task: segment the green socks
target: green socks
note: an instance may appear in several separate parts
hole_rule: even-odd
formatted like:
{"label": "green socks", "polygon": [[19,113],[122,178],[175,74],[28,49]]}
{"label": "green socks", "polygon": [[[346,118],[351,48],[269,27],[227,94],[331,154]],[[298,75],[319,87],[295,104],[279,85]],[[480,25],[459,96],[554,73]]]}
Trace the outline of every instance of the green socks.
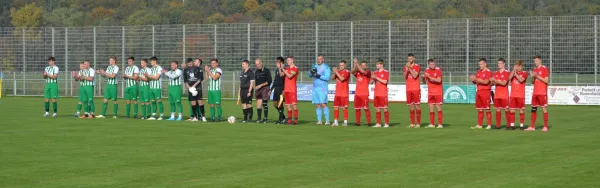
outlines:
{"label": "green socks", "polygon": [[130,116],[131,104],[126,104],[126,116],[129,117]]}
{"label": "green socks", "polygon": [[82,104],[78,103],[77,105],[76,112],[80,113],[81,112]]}
{"label": "green socks", "polygon": [[164,106],[162,101],[158,102],[157,101],[159,109],[160,113],[160,114],[164,114]]}
{"label": "green socks", "polygon": [[169,103],[170,107],[170,111],[171,113],[175,113],[176,109],[175,107],[175,103],[171,102]]}
{"label": "green socks", "polygon": [[136,103],[132,104],[134,105],[134,116],[138,116],[138,104]]}
{"label": "green socks", "polygon": [[180,114],[184,113],[183,112],[182,109],[183,111],[183,107],[181,102],[177,102],[177,104],[176,102],[177,108]]}
{"label": "green socks", "polygon": [[117,116],[118,112],[118,104],[114,104],[113,107],[114,116]]}
{"label": "green socks", "polygon": [[217,105],[217,107],[218,119],[221,119],[222,117],[222,106],[221,105]]}
{"label": "green socks", "polygon": [[212,106],[210,107],[209,107],[211,115],[211,119],[215,119],[215,108],[216,107]]}
{"label": "green socks", "polygon": [[101,115],[104,116],[105,116],[107,108],[107,103],[103,103],[102,110],[102,111]]}
{"label": "green socks", "polygon": [[151,113],[156,113],[157,109],[157,102],[155,101],[154,100],[151,104]]}
{"label": "green socks", "polygon": [[48,112],[49,112],[50,108],[50,103],[49,102],[46,102],[44,103],[45,107],[45,111]]}

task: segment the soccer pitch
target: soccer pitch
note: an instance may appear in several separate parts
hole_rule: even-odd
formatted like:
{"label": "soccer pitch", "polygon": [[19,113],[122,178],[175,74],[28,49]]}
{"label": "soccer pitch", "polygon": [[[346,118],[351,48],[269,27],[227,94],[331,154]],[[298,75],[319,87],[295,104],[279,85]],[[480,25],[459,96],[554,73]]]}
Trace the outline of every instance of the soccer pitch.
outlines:
{"label": "soccer pitch", "polygon": [[[58,118],[43,118],[43,99],[35,97],[5,97],[0,100],[0,187],[7,187],[593,187],[597,187],[600,153],[600,132],[597,121],[599,108],[595,106],[549,106],[551,131],[543,133],[540,129],[535,132],[496,130],[470,130],[477,120],[473,105],[444,104],[444,129],[408,129],[408,109],[404,103],[391,104],[391,128],[349,127],[327,127],[315,125],[315,107],[307,102],[299,105],[301,126],[250,123],[244,124],[156,121],[145,121],[137,119],[79,119],[71,117],[76,107],[75,98],[60,98]],[[242,117],[241,108],[236,106],[234,101],[225,101],[223,115]],[[428,108],[423,104],[423,124],[429,123]],[[101,100],[96,99],[96,114],[101,108]],[[349,124],[354,124],[353,110],[350,110]],[[120,101],[120,114],[124,115],[124,102]],[[270,121],[278,115],[270,108]],[[108,117],[112,117],[112,105],[108,106]],[[538,127],[542,126],[542,117],[538,115]],[[189,115],[186,101],[184,116]],[[531,115],[526,112],[526,126]],[[165,111],[169,112],[167,103]]]}

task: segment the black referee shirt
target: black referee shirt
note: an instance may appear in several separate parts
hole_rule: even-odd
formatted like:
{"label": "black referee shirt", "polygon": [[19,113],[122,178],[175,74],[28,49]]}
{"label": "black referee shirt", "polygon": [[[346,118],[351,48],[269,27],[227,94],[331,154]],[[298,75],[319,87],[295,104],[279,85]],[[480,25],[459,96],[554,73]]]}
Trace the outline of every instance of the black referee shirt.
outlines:
{"label": "black referee shirt", "polygon": [[258,85],[262,84],[267,83],[267,87],[268,86],[271,84],[272,80],[271,74],[268,68],[263,67],[262,69],[256,69],[255,73],[254,71],[255,77],[255,84]]}
{"label": "black referee shirt", "polygon": [[243,89],[249,89],[251,81],[254,80],[255,80],[255,78],[254,74],[252,70],[248,69],[248,70],[244,72],[243,70],[241,74],[240,75],[240,88]]}
{"label": "black referee shirt", "polygon": [[280,76],[279,71],[280,70],[276,70],[275,72],[275,76],[272,87],[270,88],[282,88],[284,87],[285,75],[284,76]]}
{"label": "black referee shirt", "polygon": [[[190,87],[192,85],[199,80],[202,81],[204,77],[203,72],[200,67],[198,67],[192,66],[194,67],[189,67],[184,70],[184,82],[186,83],[190,83]],[[199,85],[201,85],[200,83]]]}

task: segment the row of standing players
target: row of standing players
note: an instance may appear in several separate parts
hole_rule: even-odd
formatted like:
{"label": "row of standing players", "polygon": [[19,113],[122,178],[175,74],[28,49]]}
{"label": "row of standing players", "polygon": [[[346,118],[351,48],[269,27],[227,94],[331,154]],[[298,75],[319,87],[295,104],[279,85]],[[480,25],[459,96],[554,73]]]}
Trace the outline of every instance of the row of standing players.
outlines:
{"label": "row of standing players", "polygon": [[[172,62],[170,71],[162,70],[156,57],[151,58],[152,69],[146,70],[148,60],[141,60],[142,75],[134,64],[135,59],[130,57],[123,77],[128,85],[125,97],[127,105],[127,117],[130,116],[130,104],[134,103],[136,117],[138,100],[142,103],[143,119],[162,119],[163,109],[161,100],[161,88],[160,77],[163,73],[171,79],[170,86],[180,86],[182,74],[186,88],[197,88],[200,93],[196,95],[188,94],[191,105],[191,120],[205,119],[202,101],[202,81],[210,77],[209,92],[209,102],[211,106],[211,120],[215,121],[220,120],[222,114],[220,94],[220,77],[222,73],[218,67],[218,59],[211,60],[211,67],[205,66],[206,75],[201,70],[202,59],[188,59],[187,64],[182,64],[183,72],[178,69],[176,60]],[[257,71],[249,71],[249,61],[242,62],[243,71],[240,76],[239,101],[243,105],[244,121],[252,120],[252,91],[256,88],[258,122],[266,123],[270,93],[274,92],[274,106],[278,111],[279,117],[276,123],[286,123],[282,102],[284,101],[287,108],[287,124],[298,124],[298,116],[296,83],[298,70],[294,63],[294,57],[290,56],[286,59],[288,67],[283,66],[283,57],[276,58],[277,69],[273,85],[270,71],[262,66],[262,61],[256,60]],[[500,128],[502,110],[506,115],[507,129],[514,129],[516,110],[519,110],[521,128],[524,123],[524,90],[528,74],[523,70],[523,61],[518,60],[511,71],[506,71],[504,58],[498,60],[498,72],[492,73],[487,67],[487,60],[483,58],[479,62],[480,70],[468,78],[477,85],[476,106],[478,113],[478,124],[473,129],[483,128],[483,116],[487,115],[488,124],[487,129],[491,129],[491,119],[490,104],[493,97],[496,110],[496,128]],[[333,68],[332,80],[336,80],[336,93],[334,99],[334,126],[338,126],[339,109],[344,111],[344,125],[347,125],[348,113],[348,88],[350,73],[357,77],[354,107],[356,111],[356,125],[360,125],[361,111],[364,109],[368,126],[371,119],[368,96],[368,85],[375,82],[374,106],[377,112],[377,123],[374,127],[380,127],[381,113],[385,114],[385,127],[389,126],[389,116],[387,110],[387,84],[389,77],[389,72],[383,68],[383,60],[377,61],[377,70],[372,73],[368,70],[366,61],[359,62],[355,57],[351,71],[347,70],[345,61],[341,61],[338,68]],[[414,62],[414,55],[409,53],[407,62],[403,70],[403,76],[406,80],[407,101],[410,111],[411,128],[419,128],[421,123],[420,94],[420,76],[424,83],[428,83],[428,103],[430,107],[430,127],[435,127],[435,109],[438,113],[438,128],[442,128],[443,113],[441,107],[443,103],[442,74],[441,69],[436,67],[434,59],[428,60],[428,67],[422,75],[420,66]],[[106,71],[102,70],[94,71],[89,66],[89,61],[82,62],[80,71],[72,76],[80,83],[80,102],[77,108],[79,114],[81,106],[85,106],[85,117],[93,117],[93,88],[94,72],[108,78],[103,108],[100,118],[104,118],[108,100],[113,100],[115,117],[117,113],[116,90],[118,66],[116,66],[116,57],[111,57]],[[534,56],[535,68],[529,72],[534,86],[532,105],[531,126],[525,130],[531,131],[535,129],[537,107],[541,107],[544,113],[544,131],[548,131],[547,95],[548,69],[542,65],[541,56]],[[45,117],[49,115],[49,100],[53,101],[56,116],[58,92],[57,82],[58,68],[54,64],[54,58],[51,57],[43,75],[47,82],[44,94],[46,111]],[[170,119],[174,120],[175,108],[179,108],[179,121],[181,117],[181,103],[175,87],[168,92],[172,111]],[[144,93],[143,82],[147,83],[152,89]],[[133,88],[137,83],[141,82],[140,92]],[[496,88],[495,97],[490,91],[493,84]],[[156,118],[157,106],[159,106],[161,116]],[[150,117],[145,114],[147,108],[148,113],[153,112]],[[264,110],[265,118],[261,120],[261,114]],[[511,87],[510,96],[508,92],[509,83]],[[322,56],[320,56],[318,63],[322,63]],[[152,84],[152,80],[160,82]]]}

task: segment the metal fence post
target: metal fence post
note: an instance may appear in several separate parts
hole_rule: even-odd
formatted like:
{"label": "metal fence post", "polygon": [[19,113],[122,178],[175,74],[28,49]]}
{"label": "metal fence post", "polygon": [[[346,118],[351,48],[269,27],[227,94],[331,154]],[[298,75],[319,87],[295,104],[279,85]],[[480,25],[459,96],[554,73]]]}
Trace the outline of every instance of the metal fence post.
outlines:
{"label": "metal fence post", "polygon": [[597,84],[598,78],[597,80],[598,68],[598,34],[597,36],[598,32],[597,22],[598,24],[597,16],[594,16],[594,83],[596,87],[598,83]]}
{"label": "metal fence post", "polygon": [[467,19],[466,22],[466,82],[468,82],[469,78],[469,57],[470,59],[469,54],[469,19]]}
{"label": "metal fence post", "polygon": [[[97,34],[96,27],[93,27],[93,68],[96,69],[96,59],[97,55],[96,48],[96,43],[97,45],[96,40]],[[95,96],[95,93],[94,94]]]}
{"label": "metal fence post", "polygon": [[[65,28],[65,71],[69,70],[68,69],[68,60],[69,62],[68,55],[68,49],[69,51],[68,44],[68,28]],[[68,88],[68,84],[66,81],[65,83],[65,95],[67,95]]]}
{"label": "metal fence post", "polygon": [[[553,61],[553,26],[553,17],[550,17],[549,20],[549,32],[550,36],[549,45],[550,43],[549,50],[549,57],[550,62],[549,65],[549,70],[550,74],[552,74],[553,66],[552,67]],[[553,77],[550,77],[549,84],[552,84]]]}
{"label": "metal fence post", "polygon": [[387,62],[388,66],[388,70],[390,73],[388,74],[392,75],[391,64],[391,51],[392,47],[391,38],[392,40],[391,35],[392,28],[391,25],[391,21],[388,21],[388,64]]}
{"label": "metal fence post", "polygon": [[[124,74],[125,72],[126,65],[125,62],[126,61],[125,58],[125,26],[122,26],[122,55],[121,53],[122,57],[121,59],[122,63],[122,69],[121,73]],[[121,96],[124,97],[125,86],[125,79],[120,79],[121,81]]]}
{"label": "metal fence post", "polygon": [[153,24],[152,29],[152,55],[155,56],[155,27]]}
{"label": "metal fence post", "polygon": [[250,35],[251,25],[249,22],[247,25],[247,58],[250,62],[250,55],[251,51],[250,48],[251,44],[250,46],[251,37]]}
{"label": "metal fence post", "polygon": [[[348,63],[350,63],[350,68],[353,68],[354,64],[353,62],[354,58],[354,45],[353,47],[354,41],[354,34],[353,30],[354,28],[352,20],[350,23],[350,50],[351,58]],[[352,82],[354,81],[354,77],[350,76],[350,81]],[[349,62],[352,61],[352,63]],[[389,63],[391,63],[390,61]]]}
{"label": "metal fence post", "polygon": [[426,51],[427,55],[426,53],[427,58],[425,59],[429,59],[431,58],[430,55],[430,20],[427,20],[427,44],[426,48],[427,48],[426,50],[427,52]]}
{"label": "metal fence post", "polygon": [[284,37],[283,32],[283,23],[280,23],[280,54],[283,58],[284,54],[284,46],[283,37],[284,39],[283,35]]}
{"label": "metal fence post", "polygon": [[234,70],[232,73],[232,95],[235,100],[236,96],[236,90],[237,88],[235,87],[236,73]]}
{"label": "metal fence post", "polygon": [[24,72],[25,74],[26,68],[26,32],[24,27],[22,30],[22,55],[23,61],[22,70],[23,86],[23,95],[27,94],[26,93],[26,78]]}
{"label": "metal fence post", "polygon": [[217,24],[215,24],[214,27],[214,58],[215,58],[219,57],[217,55],[217,41],[218,43],[217,38]]}
{"label": "metal fence post", "polygon": [[186,25],[183,25],[182,30],[183,31],[182,36],[183,36],[182,39],[183,52],[182,53],[182,63],[186,63]]}
{"label": "metal fence post", "polygon": [[[314,59],[315,57],[315,62],[317,61],[318,51],[318,41],[319,43],[318,35],[319,37],[318,30],[318,22],[315,22],[315,55]],[[311,67],[313,63],[314,64],[313,62],[311,65]]]}
{"label": "metal fence post", "polygon": [[508,64],[507,62],[506,64],[508,68],[508,70],[512,70],[510,68],[511,60],[510,39],[510,33],[511,35],[510,28],[510,18],[507,18],[507,60]]}
{"label": "metal fence post", "polygon": [[17,94],[17,83],[16,76],[16,72],[13,72],[13,96],[16,96]]}
{"label": "metal fence post", "polygon": [[54,58],[55,55],[55,29],[53,26],[51,29],[51,53]]}

